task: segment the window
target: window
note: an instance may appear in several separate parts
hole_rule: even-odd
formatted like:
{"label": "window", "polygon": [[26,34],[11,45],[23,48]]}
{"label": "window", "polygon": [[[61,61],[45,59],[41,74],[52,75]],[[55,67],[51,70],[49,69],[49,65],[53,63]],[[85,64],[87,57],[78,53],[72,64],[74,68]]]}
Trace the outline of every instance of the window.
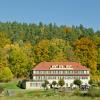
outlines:
{"label": "window", "polygon": [[32,83],[30,83],[30,87],[32,87]]}
{"label": "window", "polygon": [[63,68],[66,68],[66,66],[63,66]]}
{"label": "window", "polygon": [[73,76],[70,76],[70,79],[73,79]]}
{"label": "window", "polygon": [[33,69],[33,73],[34,75],[34,71]]}
{"label": "window", "polygon": [[60,71],[60,74],[62,74],[62,71]]}
{"label": "window", "polygon": [[56,79],[56,76],[54,76],[54,79]]}
{"label": "window", "polygon": [[84,74],[86,74],[86,71],[84,71]]}
{"label": "window", "polygon": [[60,74],[60,71],[58,71],[58,74]]}
{"label": "window", "polygon": [[53,71],[50,71],[50,74],[53,74]]}
{"label": "window", "polygon": [[88,79],[88,77],[86,76],[82,76],[82,79]]}
{"label": "window", "polygon": [[40,74],[42,74],[42,71],[40,71]]}
{"label": "window", "polygon": [[66,73],[69,74],[69,71],[67,69]]}
{"label": "window", "polygon": [[68,76],[67,79],[70,79],[70,76]]}
{"label": "window", "polygon": [[72,72],[74,71],[70,71],[70,74],[74,73]]}
{"label": "window", "polygon": [[65,74],[65,71],[63,71],[63,74]]}
{"label": "window", "polygon": [[39,71],[36,71],[36,74],[39,74]]}
{"label": "window", "polygon": [[51,71],[48,71],[48,74],[51,74]]}
{"label": "window", "polygon": [[87,71],[87,74],[89,74],[89,71]]}
{"label": "window", "polygon": [[74,71],[75,74],[79,73],[77,72],[79,71]]}
{"label": "window", "polygon": [[84,74],[84,71],[81,71],[81,74]]}
{"label": "window", "polygon": [[47,71],[47,74],[49,74],[49,71]]}
{"label": "window", "polygon": [[36,74],[36,71],[34,69],[33,74]]}

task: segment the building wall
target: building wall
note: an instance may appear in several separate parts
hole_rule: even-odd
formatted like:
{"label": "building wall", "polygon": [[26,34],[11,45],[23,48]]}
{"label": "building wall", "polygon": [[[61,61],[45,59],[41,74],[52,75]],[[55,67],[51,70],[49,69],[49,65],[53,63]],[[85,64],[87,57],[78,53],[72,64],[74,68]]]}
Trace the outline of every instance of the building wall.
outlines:
{"label": "building wall", "polygon": [[[89,71],[78,71],[78,73],[72,73],[74,74],[70,73],[64,73],[68,71],[58,71],[60,72],[56,71],[51,71],[53,72],[47,71],[33,71],[33,81],[31,82],[27,82],[26,84],[26,88],[29,89],[41,89],[42,87],[42,82],[43,84],[44,80],[48,80],[50,84],[51,83],[54,81],[58,82],[60,79],[64,79],[65,83],[64,87],[70,87],[70,86],[74,81],[76,79],[80,79],[82,82],[82,84],[88,84],[89,79],[90,81]],[[75,72],[74,70],[73,72]],[[51,73],[53,74],[50,74]]]}
{"label": "building wall", "polygon": [[[26,89],[42,89],[42,87],[43,89],[42,84],[44,81],[38,82],[39,81],[35,82],[33,81],[31,82],[26,82]],[[73,79],[68,80],[69,79],[64,80],[65,82],[64,88],[65,87],[70,87],[71,83],[72,85],[74,81]],[[83,82],[81,83],[85,85],[86,83],[87,85],[90,78],[88,76],[88,79],[80,80]],[[51,83],[55,80],[48,80],[49,82],[50,83]],[[56,80],[54,81],[58,82],[60,80]]]}
{"label": "building wall", "polygon": [[26,82],[26,89],[42,89],[42,83],[44,82]]}

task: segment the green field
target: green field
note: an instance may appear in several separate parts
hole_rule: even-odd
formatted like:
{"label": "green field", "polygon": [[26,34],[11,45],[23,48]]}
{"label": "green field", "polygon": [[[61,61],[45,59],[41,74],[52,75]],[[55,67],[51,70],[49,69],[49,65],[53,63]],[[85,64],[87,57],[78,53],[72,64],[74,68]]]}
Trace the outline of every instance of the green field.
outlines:
{"label": "green field", "polygon": [[13,82],[4,83],[0,83],[0,86],[4,87],[5,91],[6,94],[7,89],[8,90],[14,93],[14,95],[10,96],[9,96],[5,94],[6,95],[4,96],[0,96],[0,100],[100,100],[100,97],[95,97],[81,96],[77,96],[72,93],[74,92],[69,93],[71,92],[67,93],[57,92],[58,91],[54,92],[54,90],[50,89],[52,90],[47,90],[47,91],[43,89],[41,90],[31,90],[21,89],[18,87],[17,86],[17,81],[11,81]]}
{"label": "green field", "polygon": [[17,86],[18,81],[14,81],[16,80],[6,83],[0,83],[0,87],[1,86],[6,89],[21,89],[18,87]]}
{"label": "green field", "polygon": [[81,97],[73,96],[75,97],[71,96],[73,97],[68,97],[64,96],[64,97],[57,96],[53,97],[55,96],[51,97],[41,97],[43,98],[39,97],[0,97],[0,100],[100,100],[100,98],[96,98],[86,97]]}

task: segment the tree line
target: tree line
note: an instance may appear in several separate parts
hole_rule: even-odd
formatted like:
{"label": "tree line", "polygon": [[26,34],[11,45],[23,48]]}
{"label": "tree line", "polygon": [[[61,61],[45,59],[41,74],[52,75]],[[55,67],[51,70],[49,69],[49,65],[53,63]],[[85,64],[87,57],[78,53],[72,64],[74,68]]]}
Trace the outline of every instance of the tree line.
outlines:
{"label": "tree line", "polygon": [[57,26],[54,22],[54,24],[51,23],[47,25],[40,22],[39,24],[31,23],[32,24],[13,22],[4,22],[6,23],[0,22],[0,81],[8,81],[12,79],[13,78],[17,78],[28,77],[29,75],[30,70],[37,64],[40,62],[45,61],[65,61],[78,62],[87,67],[90,69],[91,75],[92,77],[99,78],[100,80],[100,32],[99,30],[95,32],[94,31],[92,28],[86,28],[82,25],[78,26],[67,27],[66,25]]}

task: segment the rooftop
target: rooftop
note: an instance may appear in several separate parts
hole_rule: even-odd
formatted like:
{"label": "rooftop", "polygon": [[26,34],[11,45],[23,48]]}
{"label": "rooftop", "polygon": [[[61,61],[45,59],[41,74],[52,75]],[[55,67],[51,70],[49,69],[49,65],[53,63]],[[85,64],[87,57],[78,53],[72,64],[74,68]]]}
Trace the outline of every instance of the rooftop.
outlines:
{"label": "rooftop", "polygon": [[82,66],[80,63],[74,62],[42,62],[40,63],[34,68],[31,70],[89,70],[86,66]]}

